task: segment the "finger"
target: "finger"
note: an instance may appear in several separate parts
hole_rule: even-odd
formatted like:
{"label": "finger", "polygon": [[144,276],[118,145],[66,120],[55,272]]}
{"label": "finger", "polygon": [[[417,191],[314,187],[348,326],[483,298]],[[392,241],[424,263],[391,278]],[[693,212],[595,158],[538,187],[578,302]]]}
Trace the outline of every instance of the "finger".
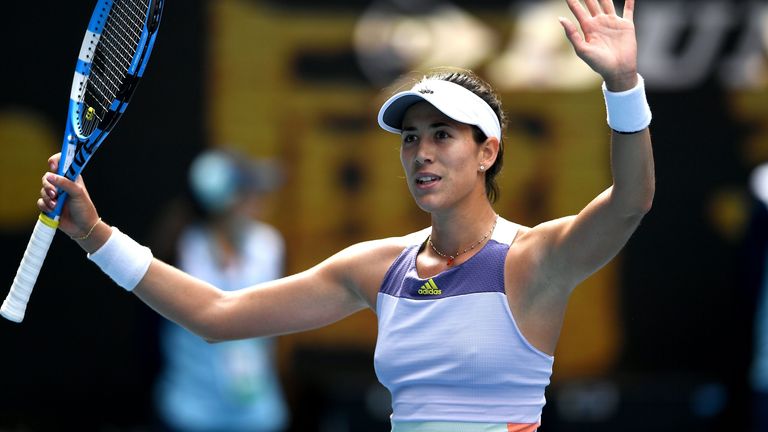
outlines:
{"label": "finger", "polygon": [[40,191],[40,198],[38,201],[38,207],[44,206],[44,211],[51,211],[56,205],[58,194],[56,188],[49,182],[48,182],[44,176],[43,181],[43,186]]}
{"label": "finger", "polygon": [[52,208],[56,206],[55,205],[57,200],[53,198],[48,194],[47,194],[45,190],[41,190],[39,201],[41,201],[46,205],[44,206]]}
{"label": "finger", "polygon": [[47,175],[43,177],[42,182],[41,196],[48,197],[52,199],[56,199],[58,194],[57,195],[57,190],[55,186],[51,184],[48,180]]}
{"label": "finger", "polygon": [[37,205],[38,209],[42,212],[50,213],[51,212],[55,209],[56,203],[55,201],[45,200],[41,198],[37,200]]}
{"label": "finger", "polygon": [[578,0],[565,0],[569,8],[578,22],[581,24],[586,21],[589,17],[589,15],[582,5]]}
{"label": "finger", "polygon": [[46,174],[46,179],[49,183],[55,187],[64,191],[68,194],[73,197],[79,196],[81,188],[79,185],[65,177],[61,176],[52,173]]}
{"label": "finger", "polygon": [[61,157],[61,153],[60,152],[55,154],[48,159],[49,169],[52,171],[57,171],[59,163]]}
{"label": "finger", "polygon": [[605,14],[614,15],[616,14],[615,6],[614,5],[613,0],[600,0],[600,5],[602,9]]}
{"label": "finger", "polygon": [[602,13],[602,11],[596,0],[585,0],[585,4],[590,13],[593,17],[598,15]]}
{"label": "finger", "polygon": [[633,0],[626,0],[624,6],[623,18],[630,21],[633,21],[634,7],[635,1]]}
{"label": "finger", "polygon": [[564,29],[566,36],[573,46],[577,53],[581,51],[585,42],[576,25],[566,18],[560,16],[559,21]]}

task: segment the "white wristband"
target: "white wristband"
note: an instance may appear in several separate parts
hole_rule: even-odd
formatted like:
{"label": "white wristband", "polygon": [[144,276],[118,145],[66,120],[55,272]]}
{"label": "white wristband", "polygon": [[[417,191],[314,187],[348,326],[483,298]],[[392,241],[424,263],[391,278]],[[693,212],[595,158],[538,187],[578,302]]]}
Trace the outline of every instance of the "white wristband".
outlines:
{"label": "white wristband", "polygon": [[150,249],[141,245],[125,234],[119,231],[116,227],[112,227],[112,233],[106,243],[93,253],[88,254],[88,259],[97,264],[99,268],[120,286],[128,291],[132,291],[146,273],[151,263],[153,256]]}
{"label": "white wristband", "polygon": [[620,92],[612,92],[608,90],[604,82],[602,88],[605,99],[607,111],[607,121],[610,127],[617,132],[626,133],[633,133],[641,131],[648,127],[651,121],[652,115],[646,97],[643,77],[638,74],[638,84],[632,89]]}

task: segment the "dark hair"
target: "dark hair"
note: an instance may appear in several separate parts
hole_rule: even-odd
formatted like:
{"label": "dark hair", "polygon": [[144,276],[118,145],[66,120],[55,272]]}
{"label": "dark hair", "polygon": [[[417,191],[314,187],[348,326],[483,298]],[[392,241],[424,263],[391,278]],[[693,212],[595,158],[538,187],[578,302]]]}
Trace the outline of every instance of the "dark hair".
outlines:
{"label": "dark hair", "polygon": [[[421,78],[443,80],[460,85],[477,95],[489,105],[498,117],[502,133],[497,158],[493,165],[485,171],[485,186],[486,194],[490,202],[494,203],[498,199],[500,191],[496,178],[503,165],[504,144],[503,136],[507,126],[507,118],[503,111],[500,99],[491,86],[470,69],[442,67],[428,70]],[[473,126],[473,137],[478,144],[485,142],[487,137],[477,126]],[[411,76],[415,78],[416,74]]]}

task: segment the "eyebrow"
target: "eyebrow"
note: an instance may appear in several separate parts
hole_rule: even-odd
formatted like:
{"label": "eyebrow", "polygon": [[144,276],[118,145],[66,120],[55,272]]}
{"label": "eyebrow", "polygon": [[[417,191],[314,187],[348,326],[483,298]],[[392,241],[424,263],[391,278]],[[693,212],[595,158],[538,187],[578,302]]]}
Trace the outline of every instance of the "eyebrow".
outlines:
{"label": "eyebrow", "polygon": [[[430,124],[428,128],[430,129],[434,129],[442,127],[452,127],[454,126],[450,124],[445,122],[437,122]],[[410,127],[406,127],[401,130],[404,132],[409,131],[414,131],[418,128],[411,126]]]}

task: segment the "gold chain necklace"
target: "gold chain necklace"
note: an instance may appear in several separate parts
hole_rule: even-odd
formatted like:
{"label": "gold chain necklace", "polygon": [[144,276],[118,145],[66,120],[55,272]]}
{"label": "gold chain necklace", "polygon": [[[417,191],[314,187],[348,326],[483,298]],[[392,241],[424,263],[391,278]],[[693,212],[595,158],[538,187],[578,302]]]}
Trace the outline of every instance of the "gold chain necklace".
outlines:
{"label": "gold chain necklace", "polygon": [[489,231],[478,241],[469,247],[460,252],[459,252],[454,255],[447,254],[440,251],[436,248],[431,239],[431,234],[428,238],[428,242],[433,251],[442,257],[447,259],[446,266],[451,266],[457,257],[463,254],[472,250],[486,240],[494,230],[498,221],[498,215],[496,215],[493,225]]}

